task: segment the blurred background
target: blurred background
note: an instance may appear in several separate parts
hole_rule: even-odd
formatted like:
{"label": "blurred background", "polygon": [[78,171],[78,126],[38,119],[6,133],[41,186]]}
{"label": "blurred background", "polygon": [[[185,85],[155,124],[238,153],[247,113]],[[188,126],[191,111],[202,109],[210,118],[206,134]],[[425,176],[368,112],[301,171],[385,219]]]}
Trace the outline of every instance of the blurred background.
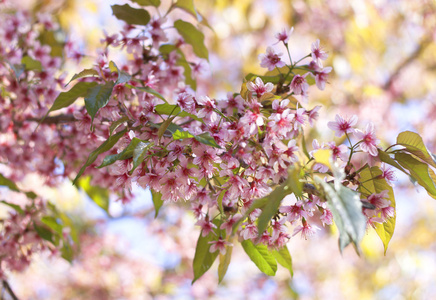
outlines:
{"label": "blurred background", "polygon": [[[414,187],[407,177],[398,173],[394,189],[397,203],[397,223],[395,232],[385,257],[382,244],[375,232],[370,228],[362,243],[363,255],[359,258],[351,247],[339,253],[335,227],[327,228],[310,240],[293,237],[287,245],[293,258],[294,276],[280,267],[275,278],[263,275],[245,255],[240,246],[235,247],[229,270],[223,282],[218,286],[217,264],[192,286],[192,262],[199,230],[194,224],[194,218],[176,204],[164,206],[156,220],[148,190],[135,189],[135,201],[126,205],[112,200],[109,209],[110,217],[68,181],[58,189],[45,188],[44,195],[80,225],[81,252],[73,264],[48,256],[38,256],[28,270],[20,274],[12,274],[10,284],[20,299],[318,299],[436,299],[436,202],[428,196],[423,189]],[[436,153],[436,1],[352,0],[266,1],[226,0],[198,1],[194,4],[211,27],[202,26],[210,53],[210,63],[204,62],[203,73],[198,78],[199,93],[222,98],[229,91],[238,93],[244,76],[249,73],[264,74],[257,57],[271,45],[282,52],[287,50],[273,38],[277,32],[294,27],[289,43],[292,57],[297,60],[310,53],[310,46],[317,38],[330,56],[324,65],[334,67],[325,91],[310,90],[308,109],[322,105],[319,122],[309,135],[325,141],[332,141],[334,133],[326,130],[326,124],[338,113],[345,115],[358,114],[360,127],[370,121],[374,123],[383,146],[394,143],[397,133],[408,130],[420,133],[431,152]],[[70,38],[78,42],[83,53],[96,53],[105,29],[108,35],[119,31],[123,24],[112,16],[110,5],[125,2],[111,0],[61,1],[43,0],[39,1],[19,1],[23,7],[36,11],[50,11],[58,19]],[[78,69],[89,68],[95,57],[84,58],[80,66],[71,66],[69,77]],[[29,178],[28,185],[41,186],[37,178]],[[169,1],[162,1],[164,9],[170,5]],[[181,16],[189,20],[190,16],[180,11]]]}

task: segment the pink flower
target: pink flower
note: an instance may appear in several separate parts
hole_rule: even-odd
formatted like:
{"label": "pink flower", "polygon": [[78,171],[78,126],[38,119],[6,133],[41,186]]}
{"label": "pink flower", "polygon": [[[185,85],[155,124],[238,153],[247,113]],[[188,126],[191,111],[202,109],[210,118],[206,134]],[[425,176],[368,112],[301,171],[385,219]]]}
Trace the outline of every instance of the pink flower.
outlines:
{"label": "pink flower", "polygon": [[272,104],[272,108],[276,111],[277,114],[281,114],[282,113],[286,110],[289,110],[288,103],[289,105],[290,101],[289,99],[284,99],[280,101],[281,100],[275,99]]}
{"label": "pink flower", "polygon": [[211,244],[209,251],[211,253],[213,253],[219,250],[222,256],[223,255],[226,253],[226,246],[233,246],[233,244],[228,242],[227,242],[220,237],[217,241],[210,241],[209,244]]}
{"label": "pink flower", "polygon": [[269,92],[271,92],[274,86],[273,84],[269,82],[265,85],[262,80],[262,79],[258,77],[255,79],[255,83],[251,82],[247,82],[247,88],[248,90],[257,94],[257,97],[261,97],[264,93]]}
{"label": "pink flower", "polygon": [[312,50],[311,54],[312,58],[318,65],[320,68],[324,67],[322,65],[322,61],[320,60],[324,60],[327,59],[328,55],[320,46],[320,42],[319,39],[312,44],[311,49]]}
{"label": "pink flower", "polygon": [[298,108],[298,106],[297,104],[297,109],[294,115],[294,120],[293,118],[294,124],[294,130],[297,130],[298,128],[298,126],[303,126],[306,120],[305,116],[306,110],[303,108]]}
{"label": "pink flower", "polygon": [[333,160],[334,159],[340,158],[341,160],[346,161],[348,160],[348,148],[347,146],[342,144],[338,146],[336,146],[335,142],[330,142],[326,144],[328,145],[328,146],[332,151]]}
{"label": "pink flower", "polygon": [[275,36],[275,38],[279,41],[276,43],[280,42],[284,42],[282,43],[287,44],[290,36],[293,33],[294,29],[292,26],[288,33],[286,29],[282,29],[282,31],[278,32]]}
{"label": "pink flower", "polygon": [[367,124],[365,132],[359,131],[361,130],[356,130],[354,134],[360,141],[361,139],[360,149],[365,152],[367,152],[371,155],[374,156],[378,156],[378,151],[376,145],[380,142],[378,141],[380,140],[376,139],[374,126],[372,123],[368,123],[370,124]]}
{"label": "pink flower", "polygon": [[177,99],[177,103],[181,109],[181,110],[185,111],[189,113],[195,113],[195,104],[193,99],[191,95],[185,92],[181,93],[179,93]]}
{"label": "pink flower", "polygon": [[388,167],[385,163],[382,163],[381,166],[382,174],[382,178],[384,178],[387,182],[389,185],[393,186],[395,185],[391,182],[397,180],[394,169],[392,167]]}
{"label": "pink flower", "polygon": [[389,198],[388,190],[385,190],[378,194],[374,194],[370,195],[367,199],[368,202],[372,204],[378,209],[389,207],[390,203],[390,200],[385,199],[388,198]]}
{"label": "pink flower", "polygon": [[322,212],[320,219],[323,224],[323,226],[327,225],[331,225],[333,222],[333,216],[331,211],[327,209],[323,208],[320,208]]}
{"label": "pink flower", "polygon": [[302,76],[298,74],[295,75],[290,85],[290,87],[292,91],[295,95],[298,95],[307,93],[309,86],[309,85],[306,80],[306,76],[310,73],[307,73]]}
{"label": "pink flower", "polygon": [[301,234],[302,238],[307,239],[307,237],[313,236],[316,232],[317,230],[321,230],[320,228],[315,225],[310,225],[304,218],[302,222],[303,225],[299,225],[294,229],[293,236],[301,232]]}
{"label": "pink flower", "polygon": [[274,114],[274,118],[273,121],[269,122],[268,125],[278,136],[284,136],[290,131],[293,129],[292,122],[294,118],[294,114],[292,114],[290,109],[286,109],[283,113],[279,114],[280,113]]}
{"label": "pink flower", "polygon": [[195,99],[198,104],[199,105],[203,107],[198,111],[197,116],[200,118],[206,117],[207,118],[212,122],[218,120],[218,114],[214,111],[216,108],[215,101],[206,96],[199,96],[201,97],[196,97]]}
{"label": "pink flower", "polygon": [[260,54],[258,58],[261,60],[261,64],[260,62],[261,67],[268,68],[269,71],[272,71],[275,67],[280,68],[285,66],[285,63],[281,60],[280,56],[284,55],[281,53],[276,53],[272,47],[268,47],[266,51],[266,54]]}
{"label": "pink flower", "polygon": [[241,234],[244,240],[256,238],[258,234],[257,226],[255,224],[251,223],[252,224],[247,224],[245,228],[241,230],[240,234]]}
{"label": "pink flower", "polygon": [[337,132],[334,134],[338,137],[342,136],[343,134],[356,132],[354,131],[356,130],[351,127],[355,125],[356,125],[358,119],[356,115],[350,116],[349,120],[345,120],[342,116],[338,115],[337,114],[335,118],[336,122],[328,122],[327,126],[331,129]]}
{"label": "pink flower", "polygon": [[311,126],[313,126],[313,122],[317,120],[319,116],[318,110],[319,111],[321,107],[322,106],[317,106],[312,109],[313,110],[307,111],[306,112],[307,116],[308,114],[308,120]]}
{"label": "pink flower", "polygon": [[221,225],[220,228],[222,230],[226,230],[226,234],[229,235],[232,233],[233,225],[239,221],[242,217],[240,214],[237,214],[230,216],[228,220]]}
{"label": "pink flower", "polygon": [[324,90],[325,89],[325,85],[327,81],[328,77],[328,72],[329,74],[332,70],[332,68],[331,67],[327,67],[318,72],[315,72],[315,79],[316,85],[320,90]]}
{"label": "pink flower", "polygon": [[384,220],[386,220],[392,217],[394,217],[395,213],[395,211],[394,207],[390,206],[389,206],[381,209],[381,218]]}
{"label": "pink flower", "polygon": [[211,222],[207,216],[206,215],[205,219],[200,220],[199,219],[195,225],[197,225],[201,227],[202,229],[202,234],[201,232],[202,237],[208,236],[207,235],[211,232],[213,232],[213,229],[218,227],[217,226]]}

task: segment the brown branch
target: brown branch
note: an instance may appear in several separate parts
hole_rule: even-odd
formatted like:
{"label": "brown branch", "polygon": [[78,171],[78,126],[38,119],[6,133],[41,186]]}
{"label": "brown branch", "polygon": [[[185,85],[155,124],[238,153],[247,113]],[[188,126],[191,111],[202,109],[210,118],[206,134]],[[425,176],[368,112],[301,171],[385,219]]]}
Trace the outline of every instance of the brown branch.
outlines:
{"label": "brown branch", "polygon": [[7,292],[13,300],[19,300],[19,299],[15,294],[9,284],[6,280],[2,280],[3,287]]}
{"label": "brown branch", "polygon": [[402,62],[397,66],[389,78],[389,80],[385,83],[383,87],[385,90],[390,88],[393,83],[400,75],[403,70],[404,69],[417,58],[421,55],[424,50],[430,45],[432,41],[431,37],[427,36],[420,41],[418,48],[414,51]]}
{"label": "brown branch", "polygon": [[[58,124],[75,122],[78,120],[71,114],[65,114],[67,115],[63,115],[51,116],[47,117],[40,123],[43,124]],[[41,118],[30,118],[26,120],[29,121],[33,121],[40,122],[41,120]]]}

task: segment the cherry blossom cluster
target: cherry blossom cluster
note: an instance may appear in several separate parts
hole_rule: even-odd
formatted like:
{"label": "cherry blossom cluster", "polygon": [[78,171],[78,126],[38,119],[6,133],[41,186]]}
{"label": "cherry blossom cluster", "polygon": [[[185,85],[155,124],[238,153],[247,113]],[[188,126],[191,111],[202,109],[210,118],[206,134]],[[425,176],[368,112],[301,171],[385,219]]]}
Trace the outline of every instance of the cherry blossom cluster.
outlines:
{"label": "cherry blossom cluster", "polygon": [[42,228],[41,218],[45,213],[45,208],[43,202],[38,198],[33,200],[22,209],[14,210],[10,211],[7,218],[1,220],[0,243],[0,279],[6,279],[6,271],[11,271],[20,272],[26,269],[31,262],[31,258],[34,253],[41,252],[47,250],[53,253],[57,252],[56,247],[51,243],[43,239],[35,230],[35,228]]}
{"label": "cherry blossom cluster", "polygon": [[[72,105],[59,114],[43,118],[59,94],[57,90],[65,85],[64,76],[57,76],[63,59],[52,55],[52,48],[40,41],[41,34],[58,28],[47,16],[40,15],[33,26],[25,12],[6,16],[0,28],[0,35],[7,43],[0,47],[0,56],[8,63],[0,66],[0,78],[5,91],[0,99],[2,113],[0,159],[13,169],[15,179],[20,179],[25,173],[36,172],[47,177],[48,182],[54,184],[57,177],[73,178],[90,153],[116,134],[124,134],[113,148],[101,155],[86,168],[85,175],[92,176],[92,184],[107,188],[125,202],[132,201],[131,186],[135,184],[159,194],[164,202],[188,201],[203,235],[216,234],[209,251],[225,253],[226,246],[231,245],[229,237],[235,232],[240,240],[249,240],[279,249],[291,238],[286,225],[294,225],[294,235],[299,233],[306,238],[319,229],[316,224],[328,225],[332,223],[332,214],[324,200],[315,193],[307,192],[284,201],[264,232],[258,232],[258,218],[263,210],[257,209],[247,213],[254,201],[269,195],[274,188],[287,180],[290,166],[302,166],[306,178],[312,178],[315,172],[331,175],[327,167],[317,163],[312,167],[302,154],[301,137],[306,126],[312,126],[317,119],[320,106],[309,107],[308,96],[311,79],[320,90],[324,90],[331,67],[324,67],[323,62],[327,57],[318,40],[313,43],[309,54],[298,61],[293,61],[289,54],[288,41],[293,30],[279,32],[277,39],[287,50],[289,62],[274,47],[268,47],[265,54],[259,55],[260,65],[269,71],[268,77],[274,77],[277,81],[270,82],[257,76],[243,84],[241,93],[229,93],[226,99],[214,99],[205,95],[196,94],[188,82],[193,80],[186,68],[196,75],[203,64],[189,51],[182,37],[174,32],[169,18],[154,17],[147,26],[125,25],[120,33],[103,35],[102,48],[90,72],[94,76],[79,78],[78,83],[114,84],[109,101],[92,118],[84,106]],[[357,118],[346,120],[338,116],[329,126],[339,135],[352,133],[359,141],[349,147],[331,142],[321,146],[314,140],[314,149],[327,148],[332,150],[333,158],[344,160],[346,169],[354,153],[361,151],[377,156],[377,141],[372,124],[363,131],[353,130]],[[377,209],[365,209],[365,215],[376,223],[393,215],[383,193],[367,198]],[[105,156],[119,154],[139,139],[143,145],[142,162],[136,166],[131,156],[101,168]],[[82,55],[72,43],[67,43],[64,56],[79,61]],[[111,56],[123,62],[114,70]],[[121,72],[127,79],[120,81]]]}

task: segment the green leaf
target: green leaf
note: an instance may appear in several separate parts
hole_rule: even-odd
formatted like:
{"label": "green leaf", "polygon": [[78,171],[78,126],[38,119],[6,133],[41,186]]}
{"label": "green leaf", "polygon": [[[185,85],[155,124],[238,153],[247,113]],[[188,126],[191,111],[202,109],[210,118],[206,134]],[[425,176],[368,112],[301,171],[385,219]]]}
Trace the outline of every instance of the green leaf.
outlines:
{"label": "green leaf", "polygon": [[5,177],[1,174],[0,175],[0,186],[5,186],[9,188],[9,189],[13,191],[20,192],[20,190],[16,184],[11,180]]}
{"label": "green leaf", "polygon": [[104,84],[95,86],[89,89],[87,94],[85,97],[85,106],[88,113],[91,117],[93,122],[95,116],[99,109],[106,106],[111,96],[114,85],[114,82],[110,81]]}
{"label": "green leaf", "polygon": [[183,38],[186,43],[190,44],[193,48],[194,53],[200,58],[208,59],[208,51],[204,44],[204,36],[202,32],[198,30],[195,26],[190,23],[181,20],[177,20],[174,24],[174,26],[178,32]]}
{"label": "green leaf", "polygon": [[395,158],[401,166],[402,166],[410,172],[410,176],[418,182],[421,186],[425,188],[428,194],[432,197],[436,199],[436,177],[433,171],[429,168],[427,164],[419,161],[408,154],[402,153],[396,153]]}
{"label": "green leaf", "polygon": [[[177,65],[183,67],[184,69],[184,73],[185,81],[186,85],[188,85],[194,90],[196,90],[197,86],[197,84],[196,80],[192,75],[192,70],[190,65],[183,56],[182,58],[179,58],[176,62]],[[178,52],[181,53],[180,48]]]}
{"label": "green leaf", "polygon": [[226,192],[226,190],[222,190],[219,194],[217,200],[218,207],[221,214],[223,214],[224,210],[223,212],[223,206],[222,202],[225,194]]}
{"label": "green leaf", "polygon": [[75,102],[79,97],[85,97],[90,89],[96,86],[98,84],[95,82],[79,82],[74,86],[69,90],[70,91],[60,93],[56,99],[46,115],[47,116],[50,112],[58,110],[69,106]]}
{"label": "green leaf", "polygon": [[[390,206],[394,207],[395,210],[396,204],[394,194],[392,187],[389,185],[385,179],[380,176],[384,173],[376,166],[371,168],[367,167],[360,172],[360,179],[361,185],[358,190],[363,194],[368,194],[369,191],[372,194],[378,194],[385,190],[388,190],[389,199],[391,202]],[[386,255],[387,248],[390,241],[393,235],[395,229],[396,219],[396,215],[389,219],[385,223],[381,224],[377,223],[375,229],[378,235],[382,241],[384,246],[384,254]]]}
{"label": "green leaf", "polygon": [[304,132],[301,134],[302,138],[302,148],[303,152],[307,158],[307,159],[311,160],[309,159],[311,158],[309,153],[307,149],[306,141],[305,139]]}
{"label": "green leaf", "polygon": [[0,203],[2,203],[12,208],[17,212],[22,215],[24,215],[24,212],[22,208],[18,205],[10,203],[4,200],[1,200]]}
{"label": "green leaf", "polygon": [[359,194],[337,182],[334,187],[331,184],[327,183],[322,179],[317,177],[316,179],[317,183],[321,185],[325,193],[337,227],[338,227],[340,235],[339,242],[340,251],[342,252],[345,247],[352,242],[355,246],[358,253],[360,253],[360,247],[359,245],[365,233],[366,227],[366,218],[362,212],[362,205]]}
{"label": "green leaf", "polygon": [[181,131],[177,129],[176,132],[173,133],[173,139],[176,140],[190,138],[194,138],[194,135],[191,134],[187,131]]}
{"label": "green leaf", "polygon": [[159,0],[130,0],[133,2],[138,4],[142,6],[153,6],[158,7],[160,5],[161,1]]}
{"label": "green leaf", "polygon": [[130,117],[124,116],[119,119],[111,123],[109,130],[110,133],[108,134],[112,135],[115,130],[121,125],[126,122],[130,120],[129,118]]}
{"label": "green leaf", "polygon": [[268,196],[264,198],[268,199],[265,206],[263,207],[262,212],[258,219],[258,233],[260,237],[264,232],[273,216],[277,214],[280,204],[284,197],[292,192],[290,188],[285,183],[275,188]]}
{"label": "green leaf", "polygon": [[47,205],[48,208],[56,219],[56,223],[57,223],[64,227],[68,227],[70,230],[69,236],[59,235],[61,236],[56,236],[56,240],[62,239],[62,248],[60,249],[62,258],[66,259],[67,261],[72,262],[74,256],[73,245],[79,248],[78,230],[76,225],[71,219],[68,215],[57,210],[55,206],[52,203],[48,202]]}
{"label": "green leaf", "polygon": [[394,167],[408,175],[409,175],[405,170],[405,169],[400,166],[395,160],[391,158],[389,154],[382,150],[378,149],[378,156],[380,160],[381,161],[390,165]]}
{"label": "green leaf", "polygon": [[53,230],[61,236],[62,236],[63,232],[63,227],[60,221],[56,218],[52,216],[44,216],[41,218],[41,222],[43,223]]}
{"label": "green leaf", "polygon": [[288,172],[287,187],[288,187],[290,191],[294,192],[298,197],[302,197],[303,189],[303,185],[301,181],[300,183],[300,178],[304,178],[304,174],[301,173],[302,170],[298,167],[299,166],[295,164],[288,168]]}
{"label": "green leaf", "polygon": [[249,73],[249,74],[245,76],[245,78],[247,81],[251,81],[258,77],[261,78],[264,83],[266,83],[270,82],[274,84],[276,84],[280,81],[280,77],[279,75],[273,76],[266,76],[258,75],[253,73]]}
{"label": "green leaf", "polygon": [[146,92],[153,95],[162,100],[166,103],[168,103],[168,102],[160,93],[149,87],[148,86],[144,87],[138,87],[127,84],[129,85],[125,85],[130,88],[135,89]]}
{"label": "green leaf", "polygon": [[160,104],[155,106],[155,112],[161,115],[178,115],[182,117],[185,117],[183,116],[180,108],[178,105],[168,104]]}
{"label": "green leaf", "polygon": [[24,56],[21,61],[22,64],[24,65],[26,70],[31,70],[42,71],[42,66],[40,61],[36,60],[35,60],[29,56]]}
{"label": "green leaf", "polygon": [[95,203],[107,213],[109,213],[108,208],[109,210],[109,193],[108,189],[93,185],[91,185],[91,178],[92,177],[88,176],[87,177],[80,179],[77,185],[88,195],[91,200]]}
{"label": "green leaf", "polygon": [[432,155],[428,150],[423,141],[420,135],[416,133],[408,131],[400,133],[397,138],[397,144],[404,146],[406,151],[418,157],[432,166],[436,168],[436,164]]}
{"label": "green leaf", "polygon": [[192,284],[204,274],[210,268],[217,257],[220,251],[215,251],[214,253],[210,253],[209,248],[210,250],[211,244],[208,243],[212,241],[216,238],[215,234],[211,233],[204,237],[203,237],[201,232],[197,242],[197,244],[193,264],[194,277],[192,283]]}
{"label": "green leaf", "polygon": [[161,199],[162,195],[160,192],[155,192],[154,190],[150,189],[152,195],[152,199],[155,209],[155,219],[158,215],[159,211],[163,204],[163,200]]}
{"label": "green leaf", "polygon": [[229,264],[230,264],[233,247],[228,245],[226,247],[226,251],[225,255],[219,255],[218,277],[219,283],[221,283],[228,269]]}
{"label": "green leaf", "polygon": [[127,4],[123,4],[125,5],[113,5],[111,6],[113,13],[116,17],[117,19],[125,21],[127,24],[136,25],[146,25],[149,23],[150,19],[150,15],[146,10],[142,9],[137,9],[133,8]]}
{"label": "green leaf", "polygon": [[61,257],[65,259],[66,260],[71,263],[72,262],[74,257],[74,253],[72,248],[70,244],[66,243],[64,243],[62,248],[61,249]]}
{"label": "green leaf", "polygon": [[74,75],[70,80],[65,86],[69,86],[67,85],[72,81],[76,79],[78,79],[90,76],[98,76],[99,74],[96,70],[92,69],[85,69],[80,72]]}
{"label": "green leaf", "polygon": [[180,57],[176,62],[176,64],[183,67],[184,69],[185,83],[191,87],[192,89],[196,90],[196,85],[197,87],[196,81],[192,76],[192,70],[190,64],[188,63],[184,54],[180,49],[181,48],[176,48],[176,46],[171,44],[163,44],[159,49],[160,53],[169,55],[168,54],[173,51],[177,51]]}
{"label": "green leaf", "polygon": [[100,154],[105,152],[111,149],[126,132],[127,130],[125,129],[111,136],[104,142],[95,150],[91,152],[87,160],[80,170],[78,174],[75,178],[73,182],[74,186],[81,175],[82,175],[86,168],[94,162]]}
{"label": "green leaf", "polygon": [[161,138],[164,134],[165,132],[176,116],[171,116],[173,117],[170,117],[162,123],[158,131],[158,137]]}
{"label": "green leaf", "polygon": [[144,161],[146,157],[145,155],[154,144],[153,142],[147,143],[142,141],[138,143],[133,152],[133,166],[131,171],[130,172],[131,175],[135,169]]}
{"label": "green leaf", "polygon": [[41,30],[38,39],[42,45],[46,45],[50,46],[51,49],[50,54],[52,56],[56,56],[62,58],[63,58],[64,50],[66,42],[61,38],[57,38],[57,32],[49,30]]}
{"label": "green leaf", "polygon": [[9,63],[10,68],[13,70],[17,80],[19,80],[19,77],[24,73],[25,69],[26,66],[23,64],[11,64]]}
{"label": "green leaf", "polygon": [[96,168],[101,168],[112,164],[119,160],[124,160],[132,158],[135,149],[140,142],[142,142],[141,140],[135,137],[134,137],[126,148],[121,152],[117,154],[106,156],[100,166]]}
{"label": "green leaf", "polygon": [[245,240],[241,242],[242,247],[249,257],[262,272],[269,276],[274,276],[277,270],[277,264],[275,259],[271,252],[268,249],[266,245],[260,244],[254,245],[251,240]]}
{"label": "green leaf", "polygon": [[1,174],[0,175],[0,186],[4,186],[8,187],[12,191],[24,193],[27,197],[31,199],[34,199],[38,196],[33,192],[27,192],[20,190],[16,184],[11,180],[5,177]]}
{"label": "green leaf", "polygon": [[208,145],[217,148],[221,148],[216,142],[214,138],[211,136],[209,132],[205,132],[199,135],[195,135],[194,137],[197,141],[206,145]]}
{"label": "green leaf", "polygon": [[286,245],[285,246],[278,250],[274,250],[272,251],[272,255],[274,256],[278,263],[284,267],[289,270],[291,277],[293,277],[293,273],[292,258]]}
{"label": "green leaf", "polygon": [[120,70],[115,63],[116,62],[110,61],[109,66],[110,70],[113,72],[117,72],[118,74],[118,78],[116,82],[115,81],[115,85],[125,83],[129,81],[132,77],[132,76],[124,71]]}
{"label": "green leaf", "polygon": [[40,226],[35,223],[33,223],[35,231],[36,231],[39,236],[43,239],[52,242],[54,245],[53,234],[50,230],[43,226]]}
{"label": "green leaf", "polygon": [[177,0],[177,3],[176,1],[175,6],[187,12],[192,15],[192,16],[198,20],[198,16],[195,8],[193,0]]}

